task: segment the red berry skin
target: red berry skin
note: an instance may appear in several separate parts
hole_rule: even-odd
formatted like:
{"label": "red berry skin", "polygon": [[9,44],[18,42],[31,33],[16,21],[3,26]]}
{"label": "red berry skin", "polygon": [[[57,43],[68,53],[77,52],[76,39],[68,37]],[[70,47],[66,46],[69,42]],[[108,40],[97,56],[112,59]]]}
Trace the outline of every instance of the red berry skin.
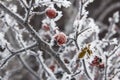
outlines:
{"label": "red berry skin", "polygon": [[104,64],[100,64],[99,67],[100,68],[104,68]]}
{"label": "red berry skin", "polygon": [[55,67],[56,66],[52,65],[49,67],[52,71],[53,73],[55,71]]}
{"label": "red berry skin", "polygon": [[67,37],[63,32],[59,32],[61,33],[55,34],[55,39],[57,42],[59,46],[60,46],[66,43],[67,41]]}
{"label": "red berry skin", "polygon": [[42,29],[46,31],[50,31],[50,27],[46,24],[43,24],[42,27]]}
{"label": "red berry skin", "polygon": [[55,10],[55,9],[50,8],[46,10],[46,15],[51,19],[55,18],[57,14]]}
{"label": "red berry skin", "polygon": [[69,64],[69,60],[65,58],[64,61],[66,64]]}
{"label": "red berry skin", "polygon": [[92,60],[92,65],[96,66],[99,65],[99,62],[94,60],[93,62]]}
{"label": "red berry skin", "polygon": [[95,60],[97,61],[99,59],[96,55],[94,59]]}

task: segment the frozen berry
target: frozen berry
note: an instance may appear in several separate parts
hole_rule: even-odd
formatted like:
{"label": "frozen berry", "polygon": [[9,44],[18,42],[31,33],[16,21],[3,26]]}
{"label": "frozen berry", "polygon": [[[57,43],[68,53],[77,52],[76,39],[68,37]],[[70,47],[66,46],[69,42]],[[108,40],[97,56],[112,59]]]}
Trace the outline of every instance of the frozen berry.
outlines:
{"label": "frozen berry", "polygon": [[96,66],[97,65],[99,65],[99,62],[94,60],[93,62],[92,60],[92,64]]}
{"label": "frozen berry", "polygon": [[57,34],[56,33],[54,37],[57,42],[58,45],[62,45],[66,43],[67,41],[67,36],[62,32],[61,32]]}
{"label": "frozen berry", "polygon": [[57,13],[55,9],[49,8],[47,9],[46,10],[46,15],[51,19],[56,17]]}
{"label": "frozen berry", "polygon": [[100,68],[104,68],[104,64],[100,64],[99,67]]}
{"label": "frozen berry", "polygon": [[47,24],[43,24],[42,27],[43,30],[48,31],[50,30],[50,28]]}
{"label": "frozen berry", "polygon": [[55,67],[56,66],[52,65],[49,67],[52,71],[53,73],[55,71]]}
{"label": "frozen berry", "polygon": [[69,60],[65,58],[64,61],[66,64],[69,64]]}
{"label": "frozen berry", "polygon": [[97,60],[100,59],[96,56],[95,55],[94,60]]}

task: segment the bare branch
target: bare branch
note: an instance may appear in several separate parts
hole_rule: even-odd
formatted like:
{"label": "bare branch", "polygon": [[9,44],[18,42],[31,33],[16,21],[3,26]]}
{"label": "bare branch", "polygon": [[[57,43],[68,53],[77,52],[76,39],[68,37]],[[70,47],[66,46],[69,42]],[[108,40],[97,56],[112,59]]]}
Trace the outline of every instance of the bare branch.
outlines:
{"label": "bare branch", "polygon": [[89,27],[79,32],[77,35],[78,36],[87,30],[91,28]]}
{"label": "bare branch", "polygon": [[87,71],[85,63],[85,62],[84,58],[82,61],[85,73],[87,77],[91,80],[92,80],[91,77],[90,77],[88,72]]}
{"label": "bare branch", "polygon": [[23,51],[31,49],[37,46],[37,43],[33,43],[33,44],[27,47],[16,51],[12,51],[12,53],[16,54],[18,53],[25,52]]}
{"label": "bare branch", "polygon": [[27,11],[27,16],[26,14],[25,22],[29,22],[28,21],[30,14],[31,9],[33,5],[32,6],[33,2],[32,4],[33,0],[31,0],[29,6],[28,10]]}
{"label": "bare branch", "polygon": [[57,80],[53,73],[52,74],[52,70],[51,72],[50,70],[44,63],[41,55],[37,55],[39,56],[36,56],[39,62],[42,66],[45,72],[47,72],[47,74],[51,77],[53,78],[51,79]]}
{"label": "bare branch", "polygon": [[14,55],[10,55],[10,56],[6,58],[3,62],[2,64],[1,62],[0,69],[10,60],[13,56]]}
{"label": "bare branch", "polygon": [[20,4],[21,2],[27,11],[28,10],[28,6],[25,4],[23,0],[19,0]]}
{"label": "bare branch", "polygon": [[72,75],[72,77],[73,77],[81,73],[81,70]]}
{"label": "bare branch", "polygon": [[113,80],[113,79],[119,72],[120,74],[120,71],[117,71],[113,76],[113,77],[112,77],[108,80]]}
{"label": "bare branch", "polygon": [[39,76],[40,75],[36,75],[38,74],[34,72],[27,64],[24,60],[20,55],[17,55],[17,56],[20,61],[29,72],[34,75],[37,79],[37,80],[41,80]]}
{"label": "bare branch", "polygon": [[108,63],[108,57],[106,55],[106,61],[105,59],[106,64],[105,71],[105,80],[107,80],[107,75]]}
{"label": "bare branch", "polygon": [[112,57],[110,56],[114,55],[115,52],[120,48],[120,44],[116,47],[118,48],[116,48],[112,51],[108,57]]}
{"label": "bare branch", "polygon": [[26,50],[28,50],[32,48],[37,46],[37,44],[35,43],[27,47],[14,52],[15,51],[10,50],[6,44],[6,48],[10,51],[9,52],[13,53],[11,55],[6,58],[0,66],[1,69],[12,57],[13,57],[19,53],[24,52]]}
{"label": "bare branch", "polygon": [[36,80],[41,80],[39,76],[30,68],[24,60],[20,55],[16,55],[18,53],[12,53],[12,51],[10,51],[11,55],[6,59],[5,60],[2,64],[1,63],[0,70],[8,61],[9,59],[10,61],[10,57],[11,59],[14,55],[18,56],[17,57],[26,69],[38,79]]}
{"label": "bare branch", "polygon": [[[34,72],[24,60],[21,56],[22,55],[17,55],[17,56],[26,69],[32,74],[39,80],[40,80],[40,78],[37,73]],[[18,42],[20,42],[20,45],[25,49],[25,53],[28,53],[26,49],[26,47],[22,40],[20,36],[19,35],[17,36],[18,40],[17,38]],[[16,32],[18,34],[19,34],[18,30],[17,30],[13,28]]]}

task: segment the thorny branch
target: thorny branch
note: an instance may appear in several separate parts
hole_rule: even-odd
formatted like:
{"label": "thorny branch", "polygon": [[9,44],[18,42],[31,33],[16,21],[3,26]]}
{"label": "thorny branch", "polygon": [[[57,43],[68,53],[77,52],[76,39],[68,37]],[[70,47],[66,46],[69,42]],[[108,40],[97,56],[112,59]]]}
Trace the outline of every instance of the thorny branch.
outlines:
{"label": "thorny branch", "polygon": [[56,56],[56,52],[55,52],[50,48],[52,47],[45,42],[43,41],[42,40],[35,30],[27,23],[25,23],[23,19],[19,17],[8,9],[8,8],[3,5],[1,1],[0,3],[0,7],[3,11],[11,16],[17,21],[18,21],[19,25],[20,24],[28,30],[33,36],[36,40],[37,40],[40,50],[42,45],[43,49],[41,50],[46,50],[47,49],[51,55],[53,58],[54,56],[54,58],[59,65],[60,65],[63,70],[69,74],[72,73],[70,71],[63,62],[57,54]]}
{"label": "thorny branch", "polygon": [[[17,57],[26,69],[38,79],[36,80],[41,80],[37,74],[37,73],[34,72],[28,65],[21,56],[22,55],[16,55]],[[7,61],[8,60],[12,57],[13,57],[14,54],[18,54],[17,53],[13,53],[10,49],[9,51],[11,54],[12,55],[8,57],[0,67],[2,67]]]}
{"label": "thorny branch", "polygon": [[[77,39],[80,34],[89,29],[89,28],[82,30],[79,34],[77,30],[76,32],[75,39],[75,44],[78,50],[80,50],[80,49],[77,43]],[[87,77],[91,80],[92,80],[91,77],[90,77],[88,72],[87,71],[86,66],[84,58],[82,61],[85,73]],[[80,3],[81,7],[80,8],[80,14],[79,12],[80,16],[80,20],[82,17],[82,11],[84,4],[88,1],[86,0],[84,3],[83,0],[81,0]],[[77,28],[78,28],[78,27],[77,26]]]}
{"label": "thorny branch", "polygon": [[42,66],[42,68],[43,68],[46,73],[47,71],[47,74],[51,77],[55,79],[53,80],[57,80],[55,76],[54,75],[50,70],[44,63],[42,59],[42,55],[41,57],[39,54],[36,56],[39,62]]}
{"label": "thorny branch", "polygon": [[16,55],[20,53],[26,51],[24,50],[28,50],[37,46],[37,44],[35,43],[25,48],[15,51],[15,52],[10,50],[8,47],[8,44],[6,47],[12,54],[6,58],[0,66],[0,68],[4,66],[8,61],[10,59]]}
{"label": "thorny branch", "polygon": [[[24,60],[21,56],[22,55],[17,55],[21,62],[28,71],[36,77],[36,79],[40,80],[40,79],[39,75],[32,70]],[[28,53],[26,49],[26,47],[23,42],[20,36],[16,36],[18,37],[18,42],[20,42],[20,45],[25,49],[25,53]],[[18,35],[20,33],[16,30],[15,30]]]}
{"label": "thorny branch", "polygon": [[[21,55],[17,53],[23,52],[23,51],[27,53],[27,49],[28,49],[32,48],[36,46],[36,42],[35,44],[31,44],[33,45],[26,47],[28,48],[23,47],[25,48],[16,52],[11,51],[6,44],[6,47],[9,51],[11,54],[8,58],[7,56],[7,60],[6,58],[4,62],[3,60],[3,62],[0,67],[0,68],[4,66],[7,61],[11,58],[16,55],[17,57],[23,65],[29,72],[35,76],[37,80],[40,80],[39,75],[38,77],[37,73],[34,72],[28,65],[21,56]],[[22,42],[21,43],[21,39],[20,41],[21,45],[24,46]],[[19,39],[21,38],[19,37],[18,35]],[[19,41],[19,40],[18,39],[18,41]],[[18,54],[18,55],[17,56],[17,54]]]}

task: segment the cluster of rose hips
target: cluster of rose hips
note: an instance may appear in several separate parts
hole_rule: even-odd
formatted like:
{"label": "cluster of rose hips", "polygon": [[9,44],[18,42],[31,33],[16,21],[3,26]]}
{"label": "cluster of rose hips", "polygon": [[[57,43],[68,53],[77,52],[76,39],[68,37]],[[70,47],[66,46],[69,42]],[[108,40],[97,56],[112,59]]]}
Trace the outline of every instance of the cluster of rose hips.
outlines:
{"label": "cluster of rose hips", "polygon": [[92,60],[91,66],[95,66],[101,68],[99,69],[104,69],[104,63],[102,63],[102,59],[97,56],[95,56],[93,62]]}
{"label": "cluster of rose hips", "polygon": [[[55,18],[57,15],[57,13],[55,9],[51,8],[47,8],[46,11],[46,16],[51,19]],[[45,31],[49,31],[50,30],[50,26],[47,24],[43,24],[42,27]]]}
{"label": "cluster of rose hips", "polygon": [[[60,46],[66,43],[67,42],[67,38],[66,34],[65,34],[62,32],[57,31],[59,32],[55,34],[54,37],[55,40],[59,46]],[[55,18],[57,15],[57,11],[55,9],[51,8],[47,8],[46,11],[46,16],[51,19]],[[42,27],[42,29],[46,31],[50,31],[50,27],[49,24],[43,24]]]}

